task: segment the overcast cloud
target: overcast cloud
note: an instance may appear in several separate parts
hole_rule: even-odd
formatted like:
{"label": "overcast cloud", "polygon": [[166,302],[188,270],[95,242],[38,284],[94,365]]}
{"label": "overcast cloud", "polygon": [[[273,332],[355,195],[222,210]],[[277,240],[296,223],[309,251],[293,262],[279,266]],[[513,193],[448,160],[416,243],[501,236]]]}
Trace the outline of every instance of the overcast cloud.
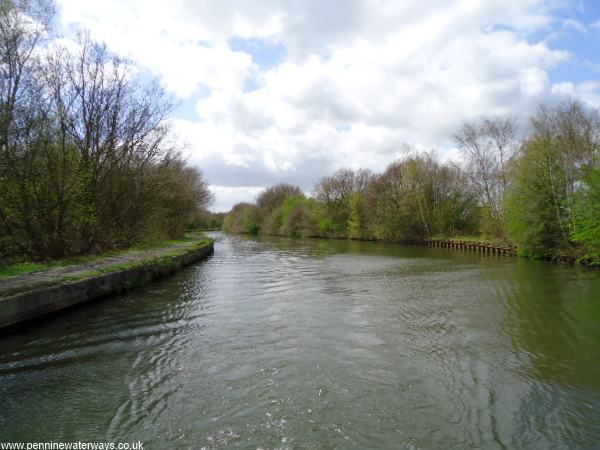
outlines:
{"label": "overcast cloud", "polygon": [[[216,194],[215,210],[228,210],[234,202],[252,200],[262,187],[282,181],[298,184],[309,193],[318,178],[343,166],[381,169],[402,154],[406,143],[425,149],[436,148],[441,158],[457,157],[450,137],[463,120],[496,115],[527,115],[538,103],[573,96],[600,107],[600,77],[596,62],[565,44],[567,37],[580,36],[597,45],[600,32],[597,15],[581,2],[528,0],[447,1],[427,0],[386,1],[382,0],[269,0],[173,1],[107,0],[103,1],[59,0],[65,34],[84,26],[96,37],[106,41],[112,50],[135,60],[141,69],[161,78],[167,89],[183,102],[173,119],[174,128],[189,145],[188,157],[204,171]],[[559,73],[562,66],[577,65],[587,68],[575,77]]]}

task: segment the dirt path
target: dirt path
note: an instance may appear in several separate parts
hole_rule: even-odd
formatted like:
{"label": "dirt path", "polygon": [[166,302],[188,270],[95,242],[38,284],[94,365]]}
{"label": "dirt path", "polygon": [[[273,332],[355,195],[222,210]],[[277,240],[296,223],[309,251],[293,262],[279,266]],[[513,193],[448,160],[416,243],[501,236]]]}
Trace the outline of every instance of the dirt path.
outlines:
{"label": "dirt path", "polygon": [[12,292],[33,289],[57,282],[69,277],[76,277],[95,270],[108,269],[113,266],[139,261],[155,259],[165,255],[196,246],[199,242],[189,241],[170,245],[166,247],[149,249],[151,250],[130,251],[124,254],[120,255],[100,257],[89,262],[63,266],[32,272],[26,274],[0,278],[0,297],[12,294]]}

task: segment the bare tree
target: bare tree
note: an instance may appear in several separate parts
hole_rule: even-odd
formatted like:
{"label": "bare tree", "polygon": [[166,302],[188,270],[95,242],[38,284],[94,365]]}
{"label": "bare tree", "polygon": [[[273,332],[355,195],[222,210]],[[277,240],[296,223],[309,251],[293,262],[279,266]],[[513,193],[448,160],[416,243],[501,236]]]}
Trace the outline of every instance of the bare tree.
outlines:
{"label": "bare tree", "polygon": [[515,157],[519,144],[517,140],[517,131],[516,120],[512,118],[498,119],[492,120],[488,119],[484,119],[483,129],[490,139],[492,148],[492,152],[495,156],[496,174],[499,179],[501,199],[503,203],[508,185],[508,165]]}
{"label": "bare tree", "polygon": [[210,192],[200,171],[188,165],[178,154],[179,146],[166,123],[172,104],[157,81],[143,85],[137,77],[131,62],[120,58],[84,33],[79,36],[76,49],[41,44],[49,30],[52,4],[43,0],[9,0],[0,3],[0,257],[19,255],[37,258],[56,257],[130,245],[137,242],[180,235],[194,213],[208,204]]}
{"label": "bare tree", "polygon": [[315,187],[313,194],[316,200],[324,204],[331,218],[331,226],[333,234],[342,235],[346,233],[348,228],[352,229],[354,235],[362,235],[364,230],[363,197],[373,177],[372,171],[361,169],[356,170],[345,168],[339,170],[330,176],[322,178]]}
{"label": "bare tree", "polygon": [[467,173],[479,194],[480,200],[489,210],[490,217],[495,224],[498,232],[502,229],[503,207],[509,182],[508,169],[510,163],[514,158],[520,145],[517,139],[517,131],[516,120],[512,118],[498,119],[485,119],[478,123],[465,122],[460,130],[454,137],[459,146],[465,153],[467,157],[468,167]]}
{"label": "bare tree", "polygon": [[365,199],[372,230],[378,238],[395,240],[410,239],[420,239],[436,235],[450,235],[457,232],[470,232],[477,222],[474,217],[475,207],[475,197],[460,170],[453,166],[437,162],[431,154],[414,154],[404,159],[395,161],[388,166],[384,173],[376,177],[370,185]]}
{"label": "bare tree", "polygon": [[40,88],[37,82],[38,65],[34,55],[34,51],[46,34],[53,14],[53,8],[50,2],[43,0],[32,1],[22,0],[4,1],[0,4],[0,169],[6,170],[14,160],[17,150],[17,146],[26,130],[30,127]]}
{"label": "bare tree", "polygon": [[281,183],[274,186],[268,187],[257,196],[256,200],[256,204],[263,214],[268,214],[283,204],[283,203],[287,198],[299,196],[304,196],[302,190],[296,186],[284,183]]}
{"label": "bare tree", "polygon": [[576,101],[568,101],[553,107],[542,105],[531,120],[534,131],[534,136],[545,140],[554,151],[553,154],[556,159],[556,164],[560,169],[548,174],[549,186],[555,199],[555,209],[557,220],[563,235],[565,242],[569,235],[568,229],[573,229],[575,217],[572,213],[575,205],[575,193],[579,187],[587,169],[596,167],[600,153],[600,115],[597,109],[591,109]]}
{"label": "bare tree", "polygon": [[364,169],[352,170],[354,169],[342,168],[332,175],[321,179],[314,189],[314,195],[316,199],[328,205],[333,206],[339,204],[345,204],[353,192],[359,192],[363,193],[366,189],[372,177],[372,172]]}
{"label": "bare tree", "polygon": [[155,82],[145,86],[139,85],[135,80],[132,64],[110,53],[104,44],[96,43],[86,34],[80,34],[78,42],[78,50],[74,52],[65,48],[57,48],[48,57],[45,68],[45,81],[51,94],[50,104],[59,124],[60,144],[65,153],[68,147],[75,147],[80,155],[80,170],[86,174],[83,200],[88,206],[82,209],[82,236],[89,251],[106,230],[101,228],[103,215],[110,215],[117,229],[119,218],[141,216],[140,208],[145,204],[130,193],[132,188],[128,183],[119,183],[110,187],[109,178],[114,185],[114,177],[129,177],[130,181],[142,179],[147,168],[169,155],[173,148],[170,144],[169,128],[164,124],[172,104],[166,99],[163,89]]}

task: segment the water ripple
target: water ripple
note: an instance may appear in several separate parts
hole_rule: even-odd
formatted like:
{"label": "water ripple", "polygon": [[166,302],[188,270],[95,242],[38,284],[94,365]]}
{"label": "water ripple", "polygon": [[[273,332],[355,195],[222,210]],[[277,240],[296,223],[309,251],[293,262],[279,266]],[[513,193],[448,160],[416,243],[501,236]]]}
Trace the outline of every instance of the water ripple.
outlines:
{"label": "water ripple", "polygon": [[148,287],[65,313],[0,341],[0,436],[14,441],[25,438],[142,441],[150,448],[532,448],[590,448],[600,442],[600,277],[587,272],[569,271],[551,265],[424,248],[337,241],[231,237],[219,235],[212,258]]}

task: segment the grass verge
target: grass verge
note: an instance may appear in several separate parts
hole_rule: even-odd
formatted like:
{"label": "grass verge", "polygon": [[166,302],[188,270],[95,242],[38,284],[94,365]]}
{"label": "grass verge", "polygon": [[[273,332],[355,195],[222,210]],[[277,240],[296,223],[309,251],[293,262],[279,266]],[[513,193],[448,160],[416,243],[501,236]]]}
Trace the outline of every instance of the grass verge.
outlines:
{"label": "grass verge", "polygon": [[42,262],[22,262],[6,265],[0,265],[0,278],[23,275],[30,273],[62,267],[66,267],[93,262],[108,257],[114,257],[130,255],[140,252],[177,246],[188,243],[199,242],[203,242],[208,239],[200,233],[192,232],[188,232],[183,238],[155,243],[151,243],[139,245],[125,249],[111,251],[98,254],[84,255],[57,260],[53,260]]}
{"label": "grass verge", "polygon": [[[195,239],[185,239],[189,245],[178,246],[170,252],[164,253],[158,256],[139,259],[132,261],[120,262],[101,268],[93,269],[72,275],[57,277],[47,281],[30,284],[26,282],[19,286],[13,288],[0,291],[0,299],[8,297],[31,290],[43,289],[64,284],[72,283],[121,271],[144,267],[156,266],[168,268],[172,268],[175,264],[180,264],[176,258],[183,255],[203,248],[214,243],[214,239],[206,238],[199,240]],[[160,247],[150,247],[149,249],[156,248],[165,249],[165,245]],[[145,281],[141,279],[140,284]],[[181,244],[181,240],[177,243]]]}

